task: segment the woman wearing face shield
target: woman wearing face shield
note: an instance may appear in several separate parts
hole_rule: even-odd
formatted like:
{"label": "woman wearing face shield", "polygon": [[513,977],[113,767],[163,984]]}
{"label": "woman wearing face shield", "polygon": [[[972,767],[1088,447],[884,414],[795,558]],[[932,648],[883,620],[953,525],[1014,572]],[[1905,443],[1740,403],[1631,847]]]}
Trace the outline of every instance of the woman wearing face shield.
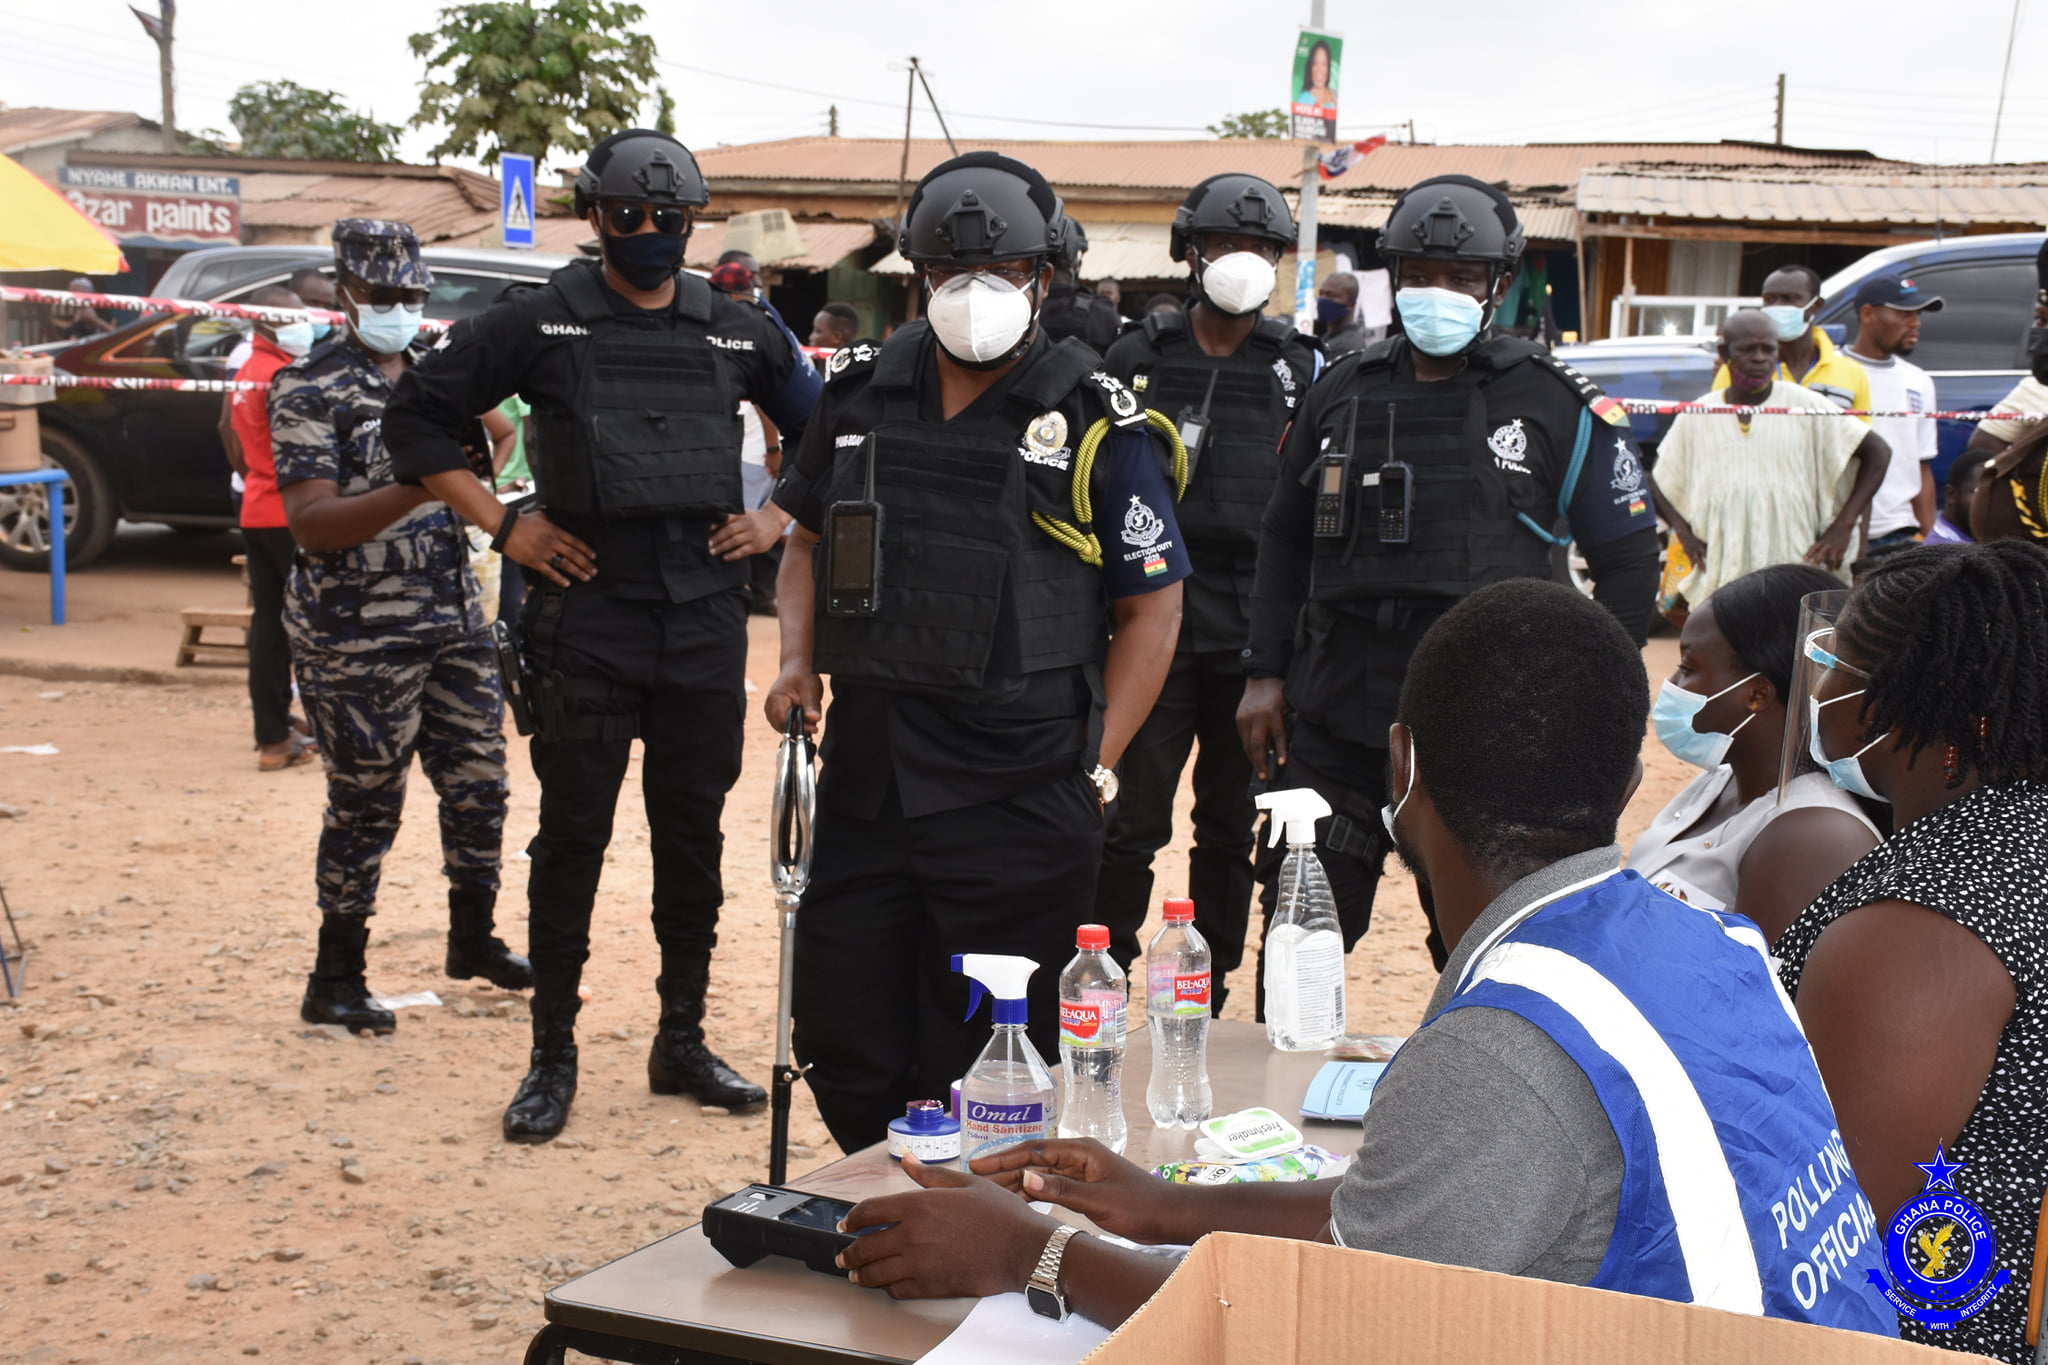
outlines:
{"label": "woman wearing face shield", "polygon": [[[1902,1315],[1901,1336],[2016,1362],[2036,1359],[2024,1329],[2038,1215],[2047,1183],[2048,1113],[2040,1099],[2048,1083],[2048,746],[2048,551],[2011,541],[1913,549],[1888,558],[1849,596],[1834,627],[1811,631],[1801,645],[1810,688],[1805,752],[1845,790],[1891,804],[1896,833],[1849,868],[1784,932],[1775,949],[1836,1110],[1852,1168],[1884,1229],[1900,1207],[1937,1188],[1975,1204],[1989,1222],[1958,1239],[1937,1220],[1924,1229],[1959,1265],[1980,1252],[2017,1278],[1951,1329],[1936,1331]],[[1932,1277],[1925,1246],[1908,1263]]]}
{"label": "woman wearing face shield", "polygon": [[1780,760],[1802,597],[1840,588],[1839,580],[1814,566],[1780,564],[1729,581],[1689,615],[1680,638],[1679,665],[1660,687],[1650,717],[1658,738],[1674,756],[1705,770],[1665,806],[1629,850],[1629,868],[1677,898],[1711,911],[1732,910],[1756,922],[1771,942],[1842,871],[1877,843],[1877,830],[1854,798],[1819,772],[1800,775],[1779,799]]}

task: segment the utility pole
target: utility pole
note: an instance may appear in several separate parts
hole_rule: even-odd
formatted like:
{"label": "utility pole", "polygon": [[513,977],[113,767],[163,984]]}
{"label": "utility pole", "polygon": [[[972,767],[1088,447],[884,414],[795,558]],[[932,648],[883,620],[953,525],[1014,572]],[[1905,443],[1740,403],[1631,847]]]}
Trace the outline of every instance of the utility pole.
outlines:
{"label": "utility pole", "polygon": [[1774,145],[1780,146],[1784,145],[1785,114],[1786,102],[1786,75],[1779,72],[1776,83],[1776,103]]}
{"label": "utility pole", "polygon": [[174,154],[181,149],[176,130],[174,83],[173,44],[176,7],[175,0],[159,0],[160,15],[152,16],[131,5],[131,9],[146,32],[158,47],[161,94],[161,127],[162,151]]}
{"label": "utility pole", "polygon": [[922,85],[948,145],[950,154],[957,157],[959,153],[956,145],[919,63],[917,58],[911,57],[911,65],[918,82]]}
{"label": "utility pole", "polygon": [[1414,120],[1411,118],[1406,121],[1408,136],[1407,140],[1409,145],[1415,145],[1417,140]]}
{"label": "utility pole", "polygon": [[828,137],[839,137],[839,116],[836,103],[828,107]]}
{"label": "utility pole", "polygon": [[907,192],[907,175],[917,78],[916,60],[913,56],[907,82],[905,131],[899,168],[899,180],[893,226],[899,237],[903,226],[904,203]]}
{"label": "utility pole", "polygon": [[[1313,142],[1304,149],[1304,168],[1299,194],[1297,254],[1294,318],[1296,329],[1303,334],[1312,334],[1316,316],[1315,295],[1316,286],[1317,210],[1320,177],[1317,146]],[[1324,24],[1325,0],[1311,0],[1310,29],[1320,32]]]}
{"label": "utility pole", "polygon": [[2014,0],[2013,14],[2009,29],[2008,42],[1994,123],[1989,160],[1995,163],[2002,122],[2002,116],[2020,12],[2021,0]]}

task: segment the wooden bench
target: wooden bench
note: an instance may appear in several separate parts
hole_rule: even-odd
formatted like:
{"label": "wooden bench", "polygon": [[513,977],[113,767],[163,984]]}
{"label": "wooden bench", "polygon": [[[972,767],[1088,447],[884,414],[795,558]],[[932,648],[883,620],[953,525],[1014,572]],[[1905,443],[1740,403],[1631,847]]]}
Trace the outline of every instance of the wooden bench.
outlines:
{"label": "wooden bench", "polygon": [[[180,612],[183,632],[174,667],[199,666],[247,667],[249,662],[248,631],[253,618],[253,607],[227,609],[209,608],[187,608]],[[241,637],[238,642],[211,641],[204,638],[204,630],[209,627],[239,630]]]}
{"label": "wooden bench", "polygon": [[[235,667],[247,668],[249,663],[248,633],[253,617],[253,606],[237,609],[187,608],[180,612],[183,629],[174,667],[199,666]],[[205,640],[203,633],[207,627],[240,630],[241,636],[239,643]],[[238,568],[248,597],[248,578],[247,555],[237,554],[230,561]]]}

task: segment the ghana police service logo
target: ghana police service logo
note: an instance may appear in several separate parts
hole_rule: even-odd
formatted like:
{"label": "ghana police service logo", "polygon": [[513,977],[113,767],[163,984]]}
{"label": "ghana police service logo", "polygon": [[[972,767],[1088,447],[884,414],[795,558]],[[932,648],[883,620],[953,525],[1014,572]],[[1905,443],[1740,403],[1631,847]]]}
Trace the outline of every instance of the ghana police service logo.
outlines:
{"label": "ghana police service logo", "polygon": [[1152,547],[1166,531],[1163,521],[1138,495],[1132,495],[1122,524],[1121,537],[1127,544],[1142,549]]}
{"label": "ghana police service logo", "polygon": [[864,363],[879,355],[879,348],[865,343],[843,347],[834,352],[827,363],[827,376],[835,376],[843,372],[852,364],[857,362]]}
{"label": "ghana police service logo", "polygon": [[1611,485],[1616,492],[1633,495],[1643,490],[1644,472],[1640,460],[1630,448],[1625,438],[1617,437]]}
{"label": "ghana police service logo", "polygon": [[1876,1268],[1867,1271],[1868,1281],[1880,1289],[1897,1310],[1933,1330],[1949,1330],[1983,1309],[2012,1276],[2012,1270],[1995,1268],[1996,1241],[1992,1224],[1975,1204],[1955,1192],[1952,1178],[1964,1163],[1948,1163],[1939,1144],[1934,1162],[1917,1165],[1929,1176],[1922,1193],[1899,1208],[1886,1227],[1885,1256],[1890,1285]]}
{"label": "ghana police service logo", "polygon": [[1496,429],[1488,439],[1488,445],[1494,454],[1497,466],[1501,469],[1526,474],[1530,472],[1525,462],[1528,446],[1528,439],[1523,420],[1518,418]]}

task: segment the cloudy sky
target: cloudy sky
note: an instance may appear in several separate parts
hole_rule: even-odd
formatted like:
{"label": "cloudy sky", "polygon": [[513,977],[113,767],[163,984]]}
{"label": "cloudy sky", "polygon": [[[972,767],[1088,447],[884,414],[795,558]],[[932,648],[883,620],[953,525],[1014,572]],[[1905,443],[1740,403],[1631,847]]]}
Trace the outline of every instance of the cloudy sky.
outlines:
{"label": "cloudy sky", "polygon": [[[1655,0],[1556,0],[1543,6],[1486,0],[1426,4],[1328,0],[1327,27],[1346,36],[1340,132],[1349,140],[1412,123],[1423,142],[1767,139],[1771,136],[1775,77],[1788,75],[1787,142],[1953,163],[1988,159],[2013,0],[1951,0],[1936,7],[1893,0],[1738,9]],[[1042,0],[1021,9],[895,0],[827,4],[796,0],[754,6],[646,0],[647,18],[685,142],[702,145],[820,134],[836,101],[843,136],[901,137],[907,55],[919,56],[956,137],[1132,139],[1197,136],[1220,116],[1284,101],[1297,19],[1253,19],[1265,6],[1220,0]],[[435,7],[420,0],[183,0],[178,16],[179,124],[228,131],[227,100],[242,83],[283,78],[330,90],[387,122],[404,122],[415,110],[421,69],[405,37],[432,24]],[[156,50],[120,0],[0,0],[0,103],[158,112]],[[1998,158],[2048,160],[2048,16],[2039,0],[2022,0]],[[920,95],[914,131],[935,137],[938,128]],[[402,149],[419,160],[435,138],[414,130]]]}

